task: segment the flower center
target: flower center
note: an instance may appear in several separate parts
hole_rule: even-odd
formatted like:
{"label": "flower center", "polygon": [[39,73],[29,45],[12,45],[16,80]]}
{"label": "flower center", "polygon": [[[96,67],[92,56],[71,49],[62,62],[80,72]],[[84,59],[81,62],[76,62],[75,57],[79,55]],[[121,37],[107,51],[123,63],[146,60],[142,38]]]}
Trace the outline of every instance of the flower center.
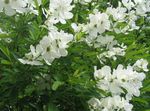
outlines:
{"label": "flower center", "polygon": [[50,47],[47,47],[47,52],[51,51],[50,50]]}

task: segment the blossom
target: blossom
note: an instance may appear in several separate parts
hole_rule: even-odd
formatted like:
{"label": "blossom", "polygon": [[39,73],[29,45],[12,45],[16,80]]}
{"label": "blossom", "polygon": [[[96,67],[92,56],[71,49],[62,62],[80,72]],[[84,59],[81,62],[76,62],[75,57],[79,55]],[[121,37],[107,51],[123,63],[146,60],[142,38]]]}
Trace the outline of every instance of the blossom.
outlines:
{"label": "blossom", "polygon": [[18,59],[22,64],[26,64],[35,65],[42,65],[44,64],[39,61],[33,60],[22,59]]}
{"label": "blossom", "polygon": [[[35,1],[31,0],[1,0],[0,3],[0,12],[3,12],[4,11],[6,15],[11,16],[12,16],[17,13],[27,13],[28,12],[33,13],[37,15],[38,15],[38,11],[36,9]],[[37,0],[38,5],[41,5],[41,0]]]}
{"label": "blossom", "polygon": [[[137,16],[135,11],[133,10],[132,10],[127,13],[126,14],[126,18],[125,16],[124,21],[120,22],[122,23],[118,22],[113,23],[113,30],[117,33],[123,33],[128,34],[129,31],[131,31],[139,29],[139,26],[136,25],[136,22],[138,18],[138,16]],[[121,25],[124,24],[123,26]]]}
{"label": "blossom", "polygon": [[141,69],[146,72],[149,71],[147,67],[148,65],[148,64],[147,60],[141,59],[139,61],[138,59],[134,65],[133,65],[135,69],[136,70],[140,70]]}
{"label": "blossom", "polygon": [[1,13],[4,9],[6,15],[12,16],[13,15],[17,12],[22,13],[26,10],[23,9],[27,6],[27,4],[25,0],[0,0],[0,11]]}
{"label": "blossom", "polygon": [[[119,82],[115,81],[113,81],[113,77],[111,73],[112,73],[111,68],[109,66],[105,66],[100,69],[98,70],[95,70],[94,75],[95,79],[99,82],[97,82],[97,87],[105,91],[109,91],[116,94],[122,92],[121,88],[119,86]],[[113,82],[114,83],[111,82],[112,80]]]}
{"label": "blossom", "polygon": [[129,101],[124,99],[124,98],[117,95],[117,96],[103,98],[102,97],[101,102],[103,109],[102,111],[104,110],[105,111],[114,111],[120,109],[124,110],[125,111],[132,111],[132,109],[133,105],[129,103]]}
{"label": "blossom", "polygon": [[[36,4],[34,0],[27,0],[28,6],[27,8],[26,6],[26,12],[28,12],[32,13],[36,15],[38,15],[38,10],[36,8]],[[42,1],[41,0],[37,0],[37,4],[39,7],[42,3]]]}
{"label": "blossom", "polygon": [[150,11],[150,1],[139,1],[138,0],[137,5],[135,9],[136,9],[136,14],[140,16],[146,16],[147,14],[146,13]]}
{"label": "blossom", "polygon": [[94,97],[92,98],[88,101],[89,106],[90,104],[91,109],[97,110],[97,108],[98,110],[101,104],[100,100]]}
{"label": "blossom", "polygon": [[129,10],[133,9],[131,8],[135,6],[134,2],[131,1],[133,0],[122,0],[123,5]]}
{"label": "blossom", "polygon": [[67,56],[68,52],[67,52],[66,48],[68,48],[68,43],[72,41],[73,39],[73,35],[71,34],[66,33],[63,31],[58,32],[56,29],[55,31],[49,32],[47,36],[44,36],[37,46],[36,45],[36,49],[35,47],[31,45],[30,48],[31,52],[27,54],[26,54],[25,58],[21,59],[18,60],[24,64],[38,65],[42,65],[42,61],[44,60],[48,65],[52,65],[50,64],[55,60],[53,59],[62,57]]}
{"label": "blossom", "polygon": [[101,13],[96,10],[94,13],[95,14],[89,14],[89,18],[90,22],[86,25],[85,26],[83,30],[88,34],[90,35],[88,36],[92,38],[93,37],[97,37],[98,34],[101,34],[105,32],[105,31],[110,29],[110,25],[109,16],[105,13]]}
{"label": "blossom", "polygon": [[76,23],[72,23],[71,26],[75,33],[76,32],[77,33],[82,31],[82,28],[85,26],[83,24],[79,24],[77,25]]}
{"label": "blossom", "polygon": [[[129,103],[133,96],[140,96],[140,89],[142,86],[142,81],[144,80],[145,76],[146,75],[142,72],[138,72],[134,70],[134,65],[132,66],[128,65],[126,68],[121,64],[119,64],[116,69],[112,69],[111,67],[106,65],[101,68],[102,69],[97,69],[96,65],[94,68],[94,77],[97,82],[97,86],[98,88],[107,92],[111,94],[112,96],[101,95],[104,96],[100,99],[94,97],[89,100],[88,103],[90,107],[91,111],[114,111],[119,110],[128,111],[132,111],[133,105]],[[126,95],[124,96],[122,98],[122,95]],[[138,63],[140,61],[139,59]],[[124,91],[125,90],[127,91]]]}
{"label": "blossom", "polygon": [[109,46],[112,46],[110,47],[109,47],[108,51],[105,51],[97,56],[101,63],[104,63],[106,61],[106,57],[107,58],[115,60],[117,59],[117,56],[124,56],[126,52],[125,51],[127,47],[123,44],[119,45],[120,44],[116,44],[114,45],[118,45],[118,47],[113,47],[112,48],[113,44]]}
{"label": "blossom", "polygon": [[40,41],[39,46],[41,47],[42,51],[41,56],[42,54],[42,57],[48,65],[49,64],[56,58],[58,58],[61,57],[57,54],[56,49],[57,47],[52,45],[53,43],[53,42],[49,36],[44,36],[42,40]]}
{"label": "blossom", "polygon": [[94,75],[94,76],[97,81],[97,87],[105,91],[110,92],[114,95],[116,94],[119,95],[123,93],[126,93],[121,89],[124,88],[127,92],[127,94],[132,96],[135,95],[133,96],[138,96],[140,95],[140,91],[139,90],[142,86],[142,81],[144,80],[145,76],[145,74],[144,73],[140,73],[136,72],[133,68],[133,66],[129,66],[126,68],[122,67],[124,66],[120,64],[116,69],[110,70],[112,69],[108,66],[105,66],[98,70],[95,70]]}
{"label": "blossom", "polygon": [[91,107],[90,106],[91,111],[115,111],[119,109],[119,110],[128,111],[132,111],[133,105],[129,103],[129,101],[124,98],[117,95],[115,96],[114,96],[110,97],[112,96],[101,98],[102,99],[92,98],[88,101],[88,103]]}
{"label": "blossom", "polygon": [[130,0],[122,0],[123,5],[129,10],[132,11],[130,10],[135,9],[137,17],[138,16],[146,16],[147,14],[146,13],[150,11],[150,4],[149,6],[150,2],[150,1],[146,0],[132,0],[134,1]]}
{"label": "blossom", "polygon": [[88,45],[92,45],[96,48],[99,48],[102,47],[100,48],[105,47],[106,49],[110,49],[113,48],[114,45],[117,45],[117,41],[113,39],[116,37],[107,35],[104,36],[100,35],[98,36],[94,39],[89,36],[86,37],[86,43],[87,41]]}
{"label": "blossom", "polygon": [[136,20],[139,18],[136,16],[136,12],[132,10],[132,12],[131,10],[128,14],[128,22],[127,20],[128,26],[130,26],[129,32],[130,31],[134,30],[137,29],[135,30],[139,29],[139,26],[136,25]]}
{"label": "blossom", "polygon": [[[102,69],[97,69],[96,65],[94,68],[94,77],[97,82],[97,86],[98,88],[107,92],[113,96],[110,96],[102,95],[102,98],[100,99],[94,97],[89,100],[88,103],[91,111],[114,111],[118,110],[127,111],[132,111],[133,106],[134,105],[130,104],[130,100],[131,100],[133,96],[140,96],[140,89],[142,86],[142,82],[145,78],[145,74],[142,72],[137,72],[134,68],[136,65],[130,66],[129,64],[126,68],[121,64],[119,64],[116,69],[112,69],[111,67],[106,65],[101,68]],[[146,68],[147,66],[147,61],[145,61],[143,59],[139,60],[134,64],[138,64],[140,66],[143,61],[145,62],[144,68],[146,64]],[[124,91],[125,90],[127,91]],[[124,95],[126,96],[123,96]]]}
{"label": "blossom", "polygon": [[70,11],[74,8],[73,7],[71,4],[72,0],[51,0],[49,6],[49,10],[48,11],[50,15],[49,19],[52,23],[57,24],[55,23],[62,22],[60,23],[65,24],[66,22],[66,20],[70,19],[74,16],[73,15]]}
{"label": "blossom", "polygon": [[140,95],[140,91],[139,90],[142,86],[142,82],[145,78],[145,74],[143,73],[139,73],[135,71],[134,70],[133,66],[127,66],[126,70],[123,66],[124,65],[118,65],[117,69],[115,69],[113,70],[113,74],[112,74],[117,80],[118,81],[120,82],[120,87],[121,87],[127,90],[128,94],[138,96]]}
{"label": "blossom", "polygon": [[40,55],[42,51],[41,47],[38,45],[37,45],[35,49],[35,47],[31,45],[30,48],[31,52],[30,52],[24,55],[26,56],[23,58],[18,59],[22,64],[26,64],[35,65],[43,65],[42,61],[42,57],[41,59]]}
{"label": "blossom", "polygon": [[67,47],[68,49],[68,42],[72,41],[73,37],[73,35],[65,33],[62,31],[59,32],[55,31],[51,31],[53,32],[49,32],[48,36],[46,36],[41,40],[39,45],[42,47],[43,51],[42,53],[42,57],[43,57],[47,64],[51,64],[54,59],[56,58],[60,58],[62,56],[66,56],[68,54],[66,50]]}
{"label": "blossom", "polygon": [[112,15],[114,20],[118,22],[122,22],[125,21],[125,16],[126,18],[127,12],[126,14],[127,9],[123,7],[122,8],[120,2],[119,5],[117,8],[108,7],[106,11],[106,13],[109,13],[107,14]]}

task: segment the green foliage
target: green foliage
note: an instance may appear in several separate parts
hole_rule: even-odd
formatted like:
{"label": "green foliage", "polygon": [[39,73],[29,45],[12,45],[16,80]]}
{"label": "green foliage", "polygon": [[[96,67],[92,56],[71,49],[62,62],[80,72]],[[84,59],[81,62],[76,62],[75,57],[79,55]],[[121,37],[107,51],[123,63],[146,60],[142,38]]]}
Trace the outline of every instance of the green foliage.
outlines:
{"label": "green foliage", "polygon": [[[86,44],[82,42],[73,43],[68,49],[69,55],[60,59],[56,59],[51,66],[35,66],[23,65],[16,59],[22,57],[22,56],[30,50],[28,50],[31,44],[37,44],[38,42],[47,32],[42,26],[45,19],[41,12],[41,7],[37,7],[40,14],[38,17],[34,15],[30,14],[26,14],[18,16],[9,17],[1,13],[0,14],[0,27],[10,33],[8,34],[0,34],[0,95],[0,111],[89,111],[88,107],[87,102],[94,94],[96,96],[100,93],[105,94],[105,92],[97,89],[96,93],[95,88],[96,83],[92,81],[94,69],[93,66],[101,67],[102,66],[96,56],[101,50],[96,50],[90,47]],[[124,43],[128,46],[126,55],[122,58],[116,61],[109,61],[106,63],[115,67],[120,63],[126,65],[129,63],[134,63],[137,59],[142,58],[146,59],[150,62],[150,21],[145,21],[143,17],[138,23],[142,28],[142,25],[147,24],[146,28],[131,32],[129,35],[115,35],[117,40]],[[148,71],[147,76],[148,77],[144,80],[143,87],[141,90],[141,97],[133,99],[134,111],[150,111],[150,74]],[[67,31],[72,31],[72,30],[69,24],[80,21],[81,23],[85,23],[87,20],[84,18],[91,12],[84,10],[88,8],[95,9],[89,5],[81,8],[79,3],[77,9],[72,11],[76,13],[76,14],[72,20],[65,25],[58,24],[58,27]],[[101,10],[105,9],[107,5],[107,1],[103,0],[98,0],[98,6]],[[7,37],[11,37],[13,41],[10,43],[4,42]],[[77,34],[77,39],[79,40],[85,35],[82,33]],[[111,0],[111,3],[117,6],[117,0]],[[48,3],[47,0],[43,0],[43,3],[46,7]]]}

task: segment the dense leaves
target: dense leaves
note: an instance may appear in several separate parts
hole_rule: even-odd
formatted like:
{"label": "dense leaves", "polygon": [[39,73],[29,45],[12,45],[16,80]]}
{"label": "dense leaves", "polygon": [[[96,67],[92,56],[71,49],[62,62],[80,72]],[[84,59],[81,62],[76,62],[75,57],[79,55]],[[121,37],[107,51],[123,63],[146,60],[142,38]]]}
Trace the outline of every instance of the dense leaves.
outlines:
{"label": "dense leaves", "polygon": [[[2,33],[0,35],[0,111],[90,111],[87,101],[94,96],[98,96],[99,94],[108,95],[105,91],[101,90],[96,87],[96,81],[92,81],[94,80],[93,74],[94,70],[94,66],[98,66],[99,69],[104,65],[99,62],[97,55],[103,51],[100,49],[96,49],[87,45],[86,43],[80,40],[87,35],[81,32],[77,34],[77,41],[69,44],[68,55],[65,57],[60,58],[53,61],[52,65],[47,65],[46,63],[42,66],[38,66],[24,65],[17,60],[25,55],[24,54],[29,52],[30,46],[31,44],[34,45],[38,44],[41,39],[47,34],[47,30],[43,25],[46,19],[42,12],[42,7],[48,7],[49,0],[43,0],[42,5],[37,7],[39,14],[38,16],[30,13],[20,14],[14,15],[10,17],[4,14],[5,13],[0,13],[0,28],[8,34]],[[117,41],[126,45],[127,45],[127,48],[125,56],[119,57],[116,61],[112,60],[107,60],[105,64],[110,66],[115,69],[119,63],[124,64],[126,67],[129,63],[133,65],[135,61],[142,58],[147,60],[150,64],[150,23],[148,18],[148,20],[143,17],[143,18],[137,21],[140,29],[132,31],[128,34],[118,34],[111,32],[105,32],[115,36]],[[106,9],[108,5],[107,2],[114,5],[114,7],[118,7],[118,0],[93,0],[91,3],[84,5],[76,2],[76,8],[74,8],[72,12],[75,13],[74,17],[65,24],[57,24],[58,29],[62,29],[69,32],[74,33],[73,29],[71,27],[71,23],[84,23],[88,22],[87,18],[88,14],[92,12],[95,7],[102,11]],[[133,97],[132,103],[134,106],[133,111],[150,111],[150,74],[148,71],[146,74],[146,78],[143,83],[143,88],[141,88],[141,93],[140,97]],[[91,6],[95,1],[97,5]],[[9,41],[11,38],[11,42]]]}

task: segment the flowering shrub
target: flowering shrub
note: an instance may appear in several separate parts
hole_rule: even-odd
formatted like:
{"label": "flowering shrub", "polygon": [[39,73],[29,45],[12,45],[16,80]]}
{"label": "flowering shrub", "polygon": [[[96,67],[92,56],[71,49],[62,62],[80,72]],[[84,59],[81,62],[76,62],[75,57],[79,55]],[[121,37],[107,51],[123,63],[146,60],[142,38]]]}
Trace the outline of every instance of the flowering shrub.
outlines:
{"label": "flowering shrub", "polygon": [[0,81],[0,110],[3,111],[150,111],[150,77],[149,72],[150,52],[150,43],[149,39],[150,33],[150,0],[1,0],[0,3]]}

